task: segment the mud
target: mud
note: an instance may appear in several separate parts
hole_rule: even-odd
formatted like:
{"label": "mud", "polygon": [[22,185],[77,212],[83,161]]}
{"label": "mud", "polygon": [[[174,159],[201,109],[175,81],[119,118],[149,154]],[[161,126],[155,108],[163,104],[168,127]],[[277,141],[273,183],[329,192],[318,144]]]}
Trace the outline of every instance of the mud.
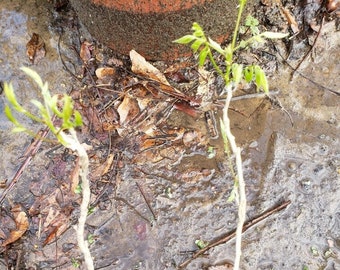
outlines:
{"label": "mud", "polygon": [[[251,99],[232,102],[230,112],[234,134],[242,148],[248,202],[247,216],[249,220],[282,201],[291,200],[287,209],[270,217],[244,233],[242,262],[241,269],[331,269],[340,269],[340,196],[339,96],[326,89],[339,91],[340,34],[336,29],[335,21],[325,23],[312,57],[307,58],[299,70],[308,80],[296,74],[290,81],[291,70],[283,63],[278,64],[279,70],[270,77],[271,89],[279,92],[275,96],[282,106],[267,99]],[[211,241],[235,228],[237,220],[237,205],[227,201],[233,186],[232,178],[225,160],[220,139],[209,138],[209,133],[203,116],[196,119],[174,110],[167,123],[201,133],[203,140],[185,149],[173,144],[159,150],[161,159],[147,152],[137,153],[116,145],[116,173],[112,179],[92,179],[93,198],[98,198],[99,193],[103,192],[92,214],[88,216],[87,228],[94,240],[90,250],[95,259],[96,269],[174,269],[197,249],[195,240]],[[58,44],[61,32],[52,5],[30,0],[25,2],[13,1],[0,4],[0,81],[12,81],[19,99],[29,106],[29,100],[38,96],[36,89],[19,70],[20,66],[31,66],[25,47],[33,32],[40,33],[46,45],[46,57],[32,67],[48,82],[53,93],[66,92],[80,87],[78,81],[65,71],[59,57]],[[67,230],[56,240],[44,246],[38,235],[38,217],[30,216],[30,227],[25,236],[0,253],[0,270],[18,262],[17,269],[73,269],[76,261],[81,262],[73,228],[78,214],[79,196],[63,209],[72,209],[67,219]],[[62,187],[73,168],[75,156],[46,142],[7,198],[2,206],[2,220],[13,205],[19,203],[27,210],[31,208],[39,194],[52,194],[56,186]],[[3,114],[4,96],[0,102],[1,178],[10,181],[21,162],[20,158],[30,141],[29,136],[10,133],[11,125]],[[231,241],[210,250],[207,254],[192,261],[185,269],[207,269],[213,266],[224,265],[222,269],[228,269],[226,265],[233,262],[235,243]],[[74,22],[70,18],[60,40],[60,51],[68,66],[76,74],[82,64],[70,46],[78,45],[72,31]],[[101,142],[92,137],[82,138],[84,142],[92,145],[91,160],[93,166],[103,161],[108,155],[108,136]],[[213,145],[217,150],[216,156],[211,158],[207,145]],[[127,145],[132,145],[135,141],[130,137]],[[37,131],[39,126],[28,122]],[[59,154],[64,154],[61,161],[57,158]],[[86,36],[82,29],[78,36]]]}

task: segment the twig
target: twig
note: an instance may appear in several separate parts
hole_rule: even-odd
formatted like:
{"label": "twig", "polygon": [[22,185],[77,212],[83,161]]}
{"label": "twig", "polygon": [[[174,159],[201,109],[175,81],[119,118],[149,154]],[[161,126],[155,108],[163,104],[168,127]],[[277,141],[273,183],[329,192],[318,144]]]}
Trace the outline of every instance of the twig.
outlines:
{"label": "twig", "polygon": [[42,142],[49,132],[49,128],[46,128],[39,131],[33,140],[31,144],[25,152],[24,156],[25,158],[24,162],[21,165],[15,174],[11,182],[7,188],[2,194],[0,200],[0,205],[2,204],[5,198],[9,192],[16,184],[24,171],[34,156],[37,152]]}
{"label": "twig", "polygon": [[76,76],[67,66],[63,58],[62,57],[60,47],[60,43],[62,35],[62,32],[61,32],[58,39],[57,48],[58,54],[62,64],[65,70],[73,77],[80,82],[82,80]]}
{"label": "twig", "polygon": [[291,74],[291,77],[292,79],[295,73],[299,68],[304,61],[306,60],[307,56],[311,53],[314,48],[319,37],[321,32],[324,20],[324,15],[322,18],[321,24],[316,36],[312,45],[308,51],[303,57],[302,59],[298,64],[293,70]]}
{"label": "twig", "polygon": [[280,92],[277,90],[273,91],[270,91],[269,94],[263,93],[259,93],[249,94],[233,97],[232,96],[231,101],[234,101],[246,99],[259,98],[264,98],[268,96],[275,95],[276,95]]}
{"label": "twig", "polygon": [[152,214],[154,220],[157,220],[156,216],[151,206],[144,193],[140,185],[136,182],[136,184],[145,201],[149,209]]}
{"label": "twig", "polygon": [[[195,252],[192,257],[186,260],[186,261],[179,265],[179,268],[182,268],[189,264],[190,262],[206,252],[207,251],[216,246],[226,243],[235,237],[236,233],[235,229],[224,236],[209,244],[205,247]],[[286,208],[291,202],[292,201],[286,201],[275,207],[264,212],[257,217],[245,223],[243,227],[242,232],[244,232],[252,227],[261,221],[274,214]]]}
{"label": "twig", "polygon": [[[340,96],[340,92],[338,92],[323,85],[311,79],[310,78],[299,71],[295,71],[298,75],[305,79],[319,88],[337,95]],[[273,41],[272,40],[272,44],[274,48],[278,54],[281,58],[284,63],[291,69],[294,70],[294,67],[284,58],[280,52],[276,47]]]}

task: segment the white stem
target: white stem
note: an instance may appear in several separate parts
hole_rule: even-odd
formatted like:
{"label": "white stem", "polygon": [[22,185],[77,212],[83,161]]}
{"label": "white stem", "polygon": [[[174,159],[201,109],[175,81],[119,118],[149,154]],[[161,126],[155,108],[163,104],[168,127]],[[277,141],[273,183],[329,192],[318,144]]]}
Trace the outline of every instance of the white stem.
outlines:
{"label": "white stem", "polygon": [[84,232],[90,199],[91,192],[90,191],[90,186],[88,178],[87,179],[88,173],[89,161],[88,156],[85,149],[80,143],[77,137],[74,129],[70,129],[68,134],[62,133],[61,135],[66,143],[66,147],[70,148],[72,150],[77,152],[79,157],[80,171],[80,175],[82,183],[82,202],[80,208],[80,215],[78,220],[78,224],[76,228],[77,239],[78,245],[80,249],[83,254],[85,261],[86,268],[89,270],[94,270],[94,265],[92,257],[87,242],[84,238]]}
{"label": "white stem", "polygon": [[240,261],[242,252],[241,247],[243,226],[245,221],[246,213],[246,201],[245,184],[243,176],[242,160],[240,147],[238,147],[236,143],[235,138],[231,132],[230,124],[230,120],[228,114],[229,105],[232,97],[232,87],[231,85],[227,87],[227,96],[223,110],[223,120],[225,128],[225,132],[229,142],[231,149],[235,156],[236,162],[237,173],[238,187],[239,198],[238,217],[238,222],[236,232],[236,246],[235,255],[234,270],[238,270],[240,265]]}

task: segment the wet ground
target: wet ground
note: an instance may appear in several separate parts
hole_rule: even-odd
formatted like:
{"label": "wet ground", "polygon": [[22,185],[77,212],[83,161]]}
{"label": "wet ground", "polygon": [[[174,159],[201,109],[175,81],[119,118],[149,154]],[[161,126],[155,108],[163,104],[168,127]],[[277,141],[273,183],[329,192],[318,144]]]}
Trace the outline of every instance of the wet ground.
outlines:
{"label": "wet ground", "polygon": [[[92,146],[90,150],[93,212],[88,216],[87,229],[92,239],[91,250],[97,269],[175,269],[196,250],[195,240],[212,241],[235,229],[237,218],[237,206],[227,201],[233,186],[232,178],[223,154],[221,141],[210,132],[203,112],[194,117],[174,109],[164,123],[158,123],[156,115],[150,118],[149,125],[163,130],[151,144],[140,134],[146,130],[144,126],[136,126],[133,133],[126,124],[120,131],[121,136],[117,136],[111,126],[97,127],[101,120],[94,117],[98,104],[93,102],[93,97],[99,93],[103,103],[115,98],[117,94],[89,87],[92,83],[88,77],[78,80],[67,72],[60,58],[60,54],[72,74],[82,74],[82,63],[73,48],[79,51],[82,42],[88,35],[77,23],[70,10],[64,14],[53,10],[53,6],[37,0],[0,2],[0,81],[12,81],[19,99],[29,106],[29,100],[38,97],[37,91],[19,69],[23,65],[32,67],[48,82],[53,93],[71,92],[85,116],[86,125],[81,136],[82,141]],[[265,219],[244,234],[243,246],[242,269],[340,269],[340,231],[339,176],[340,172],[339,121],[339,96],[331,91],[339,91],[339,47],[340,35],[334,20],[324,24],[313,51],[313,55],[304,61],[299,70],[308,80],[296,74],[291,81],[291,70],[277,54],[268,64],[271,88],[280,104],[263,98],[247,99],[232,102],[230,113],[237,142],[242,146],[248,204],[246,217],[250,220],[283,201],[292,201],[288,208]],[[23,237],[1,250],[0,269],[76,269],[77,263],[81,263],[81,256],[77,248],[73,226],[77,220],[80,196],[69,192],[68,186],[76,164],[76,156],[56,146],[46,141],[4,201],[1,214],[2,240],[16,225],[10,217],[18,203],[28,215],[29,227]],[[1,192],[5,190],[22,161],[22,156],[31,140],[27,135],[10,133],[11,127],[4,114],[0,112],[1,179],[8,179]],[[185,269],[227,269],[234,257],[234,240],[228,243],[219,245],[190,263]],[[45,42],[46,56],[33,65],[26,55],[26,45],[35,31]],[[126,65],[124,57],[122,64],[113,55],[107,56],[105,49],[99,51],[98,63],[114,62],[123,69]],[[295,66],[302,54],[301,43],[295,42],[288,61]],[[120,68],[119,75],[114,78],[117,89],[126,83],[120,76],[132,81],[133,76]],[[165,112],[169,104],[151,103]],[[198,83],[198,79],[191,70],[188,77]],[[112,119],[113,111],[106,110],[105,117]],[[219,89],[219,82],[213,81],[212,89]],[[273,62],[279,68],[275,72],[271,69]],[[4,99],[2,95],[0,108],[3,112]],[[28,122],[36,131],[41,127]]]}

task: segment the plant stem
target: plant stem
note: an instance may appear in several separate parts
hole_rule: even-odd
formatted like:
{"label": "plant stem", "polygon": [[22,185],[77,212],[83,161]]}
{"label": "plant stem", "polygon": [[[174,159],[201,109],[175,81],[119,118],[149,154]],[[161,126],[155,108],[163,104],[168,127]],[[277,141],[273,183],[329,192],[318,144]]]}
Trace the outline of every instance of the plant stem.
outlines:
{"label": "plant stem", "polygon": [[243,176],[242,160],[240,147],[238,147],[236,143],[235,138],[231,132],[230,124],[230,120],[228,114],[229,105],[232,97],[233,86],[230,83],[227,87],[227,96],[223,110],[223,120],[225,128],[225,132],[229,142],[231,148],[234,155],[235,153],[237,174],[239,199],[238,214],[238,222],[236,232],[236,248],[235,255],[234,270],[238,270],[239,268],[241,255],[242,253],[241,247],[242,237],[242,230],[246,215],[246,201],[245,184]]}
{"label": "plant stem", "polygon": [[76,228],[77,239],[78,245],[84,257],[86,268],[89,270],[94,270],[94,265],[92,257],[87,242],[84,238],[84,232],[86,220],[88,212],[88,208],[90,201],[90,186],[88,178],[87,179],[88,173],[89,161],[88,156],[85,149],[80,143],[76,135],[76,131],[72,128],[73,129],[69,129],[69,134],[64,133],[62,130],[60,133],[61,137],[65,142],[65,146],[78,153],[79,158],[80,170],[80,175],[82,183],[82,202],[80,208],[80,214]]}
{"label": "plant stem", "polygon": [[209,50],[208,55],[211,62],[213,66],[220,76],[224,77],[224,74],[217,64],[215,60],[211,51],[212,50]]}
{"label": "plant stem", "polygon": [[234,31],[233,36],[233,38],[231,46],[232,51],[234,51],[234,48],[236,44],[236,40],[237,38],[240,25],[240,23],[244,7],[245,7],[247,0],[240,0],[240,4],[239,8],[238,15]]}

